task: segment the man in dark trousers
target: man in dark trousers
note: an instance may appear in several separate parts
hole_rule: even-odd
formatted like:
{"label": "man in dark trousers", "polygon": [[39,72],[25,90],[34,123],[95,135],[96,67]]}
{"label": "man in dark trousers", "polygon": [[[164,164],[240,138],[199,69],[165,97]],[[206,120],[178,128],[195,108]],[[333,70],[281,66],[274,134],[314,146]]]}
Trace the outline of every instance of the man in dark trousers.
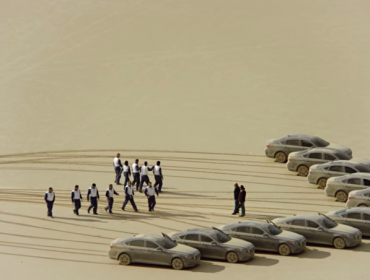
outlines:
{"label": "man in dark trousers", "polygon": [[143,166],[140,167],[141,180],[140,183],[139,187],[139,191],[142,192],[142,188],[144,181],[148,187],[149,182],[148,171],[152,171],[154,167],[151,168],[146,165],[149,164],[145,161]]}
{"label": "man in dark trousers", "polygon": [[123,172],[125,180],[124,183],[124,187],[125,187],[130,179],[129,176],[131,176],[131,173],[128,161],[125,161],[123,167]]}
{"label": "man in dark trousers", "polygon": [[144,192],[148,199],[148,204],[149,212],[155,211],[154,210],[154,208],[156,204],[155,194],[157,194],[158,197],[159,195],[159,193],[157,188],[152,186],[152,184],[150,181]]}
{"label": "man in dark trousers", "polygon": [[72,203],[74,203],[74,207],[75,206],[73,210],[74,214],[77,214],[75,215],[79,216],[79,209],[81,208],[81,204],[82,196],[78,185],[75,185],[75,187],[73,191],[72,189],[71,196]]}
{"label": "man in dark trousers", "polygon": [[238,201],[239,199],[239,205],[241,209],[241,214],[238,216],[241,217],[245,216],[245,205],[246,193],[245,189],[243,185],[241,185],[240,190],[239,196]]}
{"label": "man in dark trousers", "polygon": [[135,163],[132,164],[132,171],[133,179],[132,186],[134,187],[136,182],[136,190],[138,190],[140,182],[140,175],[139,170],[140,172],[140,167],[138,166],[139,162],[139,159],[137,159],[136,158]]}
{"label": "man in dark trousers", "polygon": [[113,189],[113,185],[111,184],[109,184],[109,188],[106,190],[106,194],[108,205],[105,209],[106,213],[109,209],[109,213],[112,214],[113,214],[112,210],[114,201],[114,195],[120,195]]}
{"label": "man in dark trousers", "polygon": [[120,153],[117,153],[116,157],[114,158],[113,163],[116,175],[115,182],[118,186],[120,184],[120,180],[123,167],[120,158]]}
{"label": "man in dark trousers", "polygon": [[53,205],[55,201],[55,195],[53,191],[53,188],[50,187],[48,191],[48,192],[45,193],[44,199],[47,205],[47,216],[53,218],[52,213]]}
{"label": "man in dark trousers", "polygon": [[96,184],[94,183],[89,189],[87,195],[87,201],[91,200],[91,203],[87,210],[88,213],[90,213],[90,211],[93,207],[93,214],[97,215],[98,201],[99,197],[100,199],[98,189],[96,188]]}
{"label": "man in dark trousers", "polygon": [[240,188],[238,184],[236,182],[234,185],[234,210],[232,214],[233,215],[235,215],[239,213],[239,198]]}
{"label": "man in dark trousers", "polygon": [[126,186],[125,187],[125,194],[126,196],[122,206],[122,210],[125,211],[125,208],[128,202],[129,200],[132,206],[136,213],[138,210],[134,201],[134,188],[131,183],[131,181],[128,181],[128,185]]}
{"label": "man in dark trousers", "polygon": [[155,182],[154,187],[157,187],[158,185],[158,191],[161,192],[163,183],[163,176],[162,171],[160,165],[161,164],[160,161],[157,161],[157,165],[155,167],[154,165],[153,171],[155,179]]}

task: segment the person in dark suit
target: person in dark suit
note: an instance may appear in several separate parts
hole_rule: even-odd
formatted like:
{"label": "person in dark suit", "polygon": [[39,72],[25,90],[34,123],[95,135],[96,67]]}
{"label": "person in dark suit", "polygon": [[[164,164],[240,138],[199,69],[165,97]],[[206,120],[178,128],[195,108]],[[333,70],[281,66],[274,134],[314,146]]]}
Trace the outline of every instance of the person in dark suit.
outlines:
{"label": "person in dark suit", "polygon": [[131,185],[131,181],[128,181],[128,185],[126,186],[125,187],[125,194],[126,196],[122,206],[122,210],[125,211],[125,208],[129,200],[135,212],[138,212],[138,210],[134,200],[134,186]]}
{"label": "person in dark suit", "polygon": [[239,199],[238,197],[240,207],[241,209],[241,214],[238,216],[241,217],[245,216],[245,207],[246,193],[245,189],[243,185],[241,185],[240,188]]}
{"label": "person in dark suit", "polygon": [[99,193],[97,188],[95,182],[89,189],[87,195],[87,201],[91,200],[91,203],[87,210],[88,213],[90,213],[90,211],[93,207],[93,214],[97,215],[98,201],[99,197]]}
{"label": "person in dark suit", "polygon": [[158,191],[161,192],[162,192],[163,178],[162,170],[160,166],[161,162],[159,161],[157,161],[157,165],[155,167],[154,165],[153,171],[155,179],[155,182],[154,187],[157,187],[158,185]]}
{"label": "person in dark suit", "polygon": [[113,189],[113,185],[111,184],[110,184],[108,189],[106,190],[106,194],[108,205],[105,209],[106,213],[109,209],[109,213],[112,214],[113,214],[112,211],[114,200],[114,195],[120,195]]}
{"label": "person in dark suit", "polygon": [[125,161],[123,167],[123,172],[125,180],[124,183],[124,188],[127,184],[127,182],[131,179],[129,178],[131,175],[131,173],[128,161]]}
{"label": "person in dark suit", "polygon": [[120,185],[120,180],[123,166],[122,165],[120,158],[120,153],[117,153],[117,154],[113,161],[114,168],[116,175],[115,179],[115,183],[118,185]]}
{"label": "person in dark suit", "polygon": [[148,204],[149,212],[153,212],[154,210],[155,204],[156,206],[156,200],[155,195],[156,193],[158,197],[159,196],[159,192],[157,188],[155,186],[153,187],[151,182],[150,181],[144,192],[148,199]]}
{"label": "person in dark suit", "polygon": [[55,195],[53,191],[53,188],[50,187],[48,191],[48,192],[45,193],[44,199],[47,205],[47,216],[51,217],[51,218],[53,217],[52,213],[53,207],[53,205],[55,201]]}
{"label": "person in dark suit", "polygon": [[78,185],[75,185],[75,189],[71,191],[71,199],[74,206],[73,212],[78,216],[79,216],[79,209],[81,208],[81,204],[82,196]]}
{"label": "person in dark suit", "polygon": [[236,182],[234,185],[234,210],[232,214],[233,215],[235,215],[239,213],[239,198],[240,188],[238,184]]}

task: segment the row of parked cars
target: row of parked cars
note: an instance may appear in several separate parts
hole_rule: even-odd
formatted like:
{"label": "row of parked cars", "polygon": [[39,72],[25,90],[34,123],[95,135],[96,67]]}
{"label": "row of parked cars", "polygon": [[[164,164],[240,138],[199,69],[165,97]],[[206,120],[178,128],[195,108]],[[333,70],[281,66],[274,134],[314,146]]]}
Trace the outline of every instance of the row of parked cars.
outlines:
{"label": "row of parked cars", "polygon": [[326,196],[335,197],[338,202],[347,202],[347,207],[370,207],[370,160],[362,158],[356,158],[352,157],[352,149],[336,144],[330,143],[316,136],[303,134],[296,134],[287,136],[277,139],[272,139],[268,141],[265,153],[267,157],[275,158],[275,161],[286,164],[288,170],[295,172],[300,176],[307,176],[308,182],[312,184],[316,184],[320,188],[325,189]]}
{"label": "row of parked cars", "polygon": [[124,239],[120,238],[113,241],[110,246],[109,257],[124,265],[128,265],[132,263],[144,263],[171,266],[175,269],[181,269],[199,264],[202,258],[226,260],[231,263],[235,263],[252,259],[256,251],[263,251],[276,252],[284,256],[304,252],[307,243],[328,245],[340,249],[356,246],[360,244],[363,236],[370,236],[370,208],[361,208],[345,209],[326,213],[297,215],[263,221],[253,220],[240,221],[236,223],[209,228],[193,228],[185,231],[159,235],[141,234]]}

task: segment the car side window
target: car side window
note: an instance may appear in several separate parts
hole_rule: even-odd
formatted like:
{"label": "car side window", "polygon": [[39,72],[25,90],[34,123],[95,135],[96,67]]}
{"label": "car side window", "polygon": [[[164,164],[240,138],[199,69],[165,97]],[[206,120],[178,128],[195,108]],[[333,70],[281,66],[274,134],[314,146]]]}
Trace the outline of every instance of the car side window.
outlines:
{"label": "car side window", "polygon": [[286,141],[286,145],[299,146],[300,145],[299,140],[295,139],[290,139]]}
{"label": "car side window", "polygon": [[306,147],[313,147],[315,146],[311,143],[305,140],[301,140],[301,146]]}
{"label": "car side window", "polygon": [[343,172],[343,167],[342,166],[334,165],[329,167],[331,168],[329,169],[330,171],[339,172]]}
{"label": "car side window", "polygon": [[346,166],[345,168],[345,172],[348,173],[356,173],[357,171],[352,168]]}
{"label": "car side window", "polygon": [[263,235],[264,231],[260,229],[255,227],[251,227],[251,231],[253,234],[262,235]]}
{"label": "car side window", "polygon": [[294,226],[306,226],[305,224],[305,220],[296,219],[296,220],[291,221],[291,222],[290,224]]}
{"label": "car side window", "polygon": [[365,214],[364,212],[363,216],[364,220],[370,221],[370,215],[369,214]]}
{"label": "car side window", "polygon": [[131,240],[130,246],[141,247],[145,247],[145,243],[144,240],[133,240],[132,242]]}
{"label": "car side window", "polygon": [[361,213],[357,213],[356,212],[352,213],[348,213],[347,215],[347,218],[356,219],[361,219]]}
{"label": "car side window", "polygon": [[322,154],[320,153],[310,153],[308,157],[310,158],[317,159],[322,159]]}
{"label": "car side window", "polygon": [[159,247],[158,245],[153,242],[149,241],[146,241],[146,247],[148,248],[155,249]]}
{"label": "car side window", "polygon": [[211,243],[213,240],[213,239],[205,235],[200,235],[202,243],[203,242]]}
{"label": "car side window", "polygon": [[333,161],[336,160],[336,157],[332,156],[334,155],[328,154],[324,154],[324,159],[327,160]]}
{"label": "car side window", "polygon": [[317,228],[320,226],[316,223],[311,221],[307,221],[307,227],[312,228]]}
{"label": "car side window", "polygon": [[183,239],[190,241],[199,241],[199,235],[197,234],[189,234]]}
{"label": "car side window", "polygon": [[246,226],[242,226],[238,227],[236,231],[238,232],[245,233],[250,233],[250,227]]}
{"label": "car side window", "polygon": [[360,184],[362,183],[360,178],[351,178],[349,179],[348,179],[347,183],[350,184],[362,185]]}
{"label": "car side window", "polygon": [[366,186],[370,186],[370,180],[364,179],[363,179],[365,187]]}

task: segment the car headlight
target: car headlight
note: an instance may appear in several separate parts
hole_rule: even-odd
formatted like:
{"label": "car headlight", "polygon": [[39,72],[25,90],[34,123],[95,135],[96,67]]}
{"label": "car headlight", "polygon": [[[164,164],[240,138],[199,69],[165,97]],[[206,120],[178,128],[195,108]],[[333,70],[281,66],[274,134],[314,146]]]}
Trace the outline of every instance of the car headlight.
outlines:
{"label": "car headlight", "polygon": [[237,248],[236,251],[244,253],[248,252],[247,251],[247,249],[245,249]]}
{"label": "car headlight", "polygon": [[294,241],[289,241],[287,242],[294,245],[298,245],[298,242]]}
{"label": "car headlight", "polygon": [[348,234],[345,234],[342,236],[352,239],[355,237],[352,235]]}
{"label": "car headlight", "polygon": [[190,255],[181,255],[183,258],[192,259],[192,256]]}

